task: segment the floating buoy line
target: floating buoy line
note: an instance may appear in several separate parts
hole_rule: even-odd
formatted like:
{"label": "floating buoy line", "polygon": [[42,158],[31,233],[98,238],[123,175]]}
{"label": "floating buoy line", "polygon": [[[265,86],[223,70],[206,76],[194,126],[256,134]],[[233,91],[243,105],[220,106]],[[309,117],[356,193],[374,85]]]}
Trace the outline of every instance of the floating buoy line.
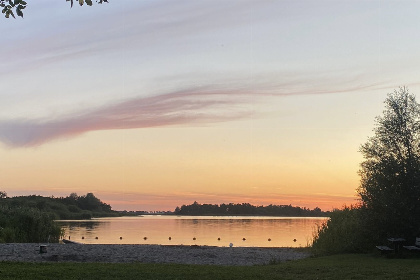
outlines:
{"label": "floating buoy line", "polygon": [[[73,241],[69,235],[68,238],[69,239],[62,239],[63,243],[79,243],[74,241]],[[145,236],[144,235],[143,240],[147,241],[149,237]],[[197,239],[195,236],[191,239],[194,241],[198,240]],[[242,239],[243,242],[247,241],[247,240],[244,236]],[[99,240],[99,237],[97,236],[93,238],[96,240]],[[221,241],[221,237],[219,237],[218,236],[217,241]],[[270,242],[273,240],[270,238],[268,238],[267,241]],[[297,241],[296,237],[295,239],[291,240],[296,243]],[[121,236],[120,235],[119,240],[123,240],[123,237]],[[168,239],[170,242],[172,239],[171,235]],[[85,240],[85,236],[82,236],[81,239],[84,240]],[[228,245],[231,247],[234,245],[231,243]]]}

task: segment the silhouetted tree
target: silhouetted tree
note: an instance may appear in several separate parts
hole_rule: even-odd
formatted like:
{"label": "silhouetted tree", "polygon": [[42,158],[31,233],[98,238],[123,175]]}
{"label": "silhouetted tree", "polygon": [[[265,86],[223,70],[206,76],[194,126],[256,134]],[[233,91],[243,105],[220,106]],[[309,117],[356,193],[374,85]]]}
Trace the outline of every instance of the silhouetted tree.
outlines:
{"label": "silhouetted tree", "polygon": [[414,95],[410,94],[406,87],[402,87],[390,94],[385,101],[385,109],[382,116],[376,118],[376,126],[374,130],[374,136],[369,138],[367,142],[361,146],[360,150],[364,157],[359,173],[361,177],[361,182],[358,192],[365,213],[366,225],[370,228],[370,232],[378,233],[378,239],[390,236],[403,236],[407,238],[412,238],[420,233],[420,106],[416,101]]}

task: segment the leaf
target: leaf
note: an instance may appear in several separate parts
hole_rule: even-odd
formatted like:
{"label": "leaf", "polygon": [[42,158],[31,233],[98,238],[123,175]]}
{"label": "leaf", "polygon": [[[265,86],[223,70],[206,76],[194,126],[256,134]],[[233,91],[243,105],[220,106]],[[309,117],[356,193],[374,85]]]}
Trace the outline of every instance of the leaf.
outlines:
{"label": "leaf", "polygon": [[18,8],[17,7],[16,12],[17,16],[19,16],[23,18],[23,12]]}

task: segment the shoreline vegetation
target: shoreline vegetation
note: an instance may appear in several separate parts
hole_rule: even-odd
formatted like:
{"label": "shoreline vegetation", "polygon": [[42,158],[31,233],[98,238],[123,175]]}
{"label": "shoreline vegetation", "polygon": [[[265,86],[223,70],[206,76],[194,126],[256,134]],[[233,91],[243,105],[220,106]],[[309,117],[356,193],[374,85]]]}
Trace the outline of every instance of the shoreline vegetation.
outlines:
{"label": "shoreline vegetation", "polygon": [[53,221],[58,220],[87,220],[93,218],[149,215],[153,214],[166,215],[193,216],[268,216],[291,217],[329,217],[330,211],[324,212],[319,208],[311,209],[298,207],[290,205],[279,205],[255,206],[248,203],[213,204],[200,204],[196,201],[190,205],[183,205],[177,208],[173,211],[118,211],[112,210],[111,206],[103,202],[92,193],[80,196],[75,193],[65,197],[45,197],[38,195],[8,197],[5,192],[0,191],[0,243],[15,243],[48,242],[52,243],[57,242],[63,237],[64,233],[60,226]]}
{"label": "shoreline vegetation", "polygon": [[59,225],[53,221],[61,219],[89,219],[93,217],[115,217],[119,216],[118,212],[112,210],[110,205],[102,202],[91,193],[81,196],[73,193],[66,197],[46,197],[35,195],[26,196],[8,197],[5,192],[0,192],[0,243],[10,243],[17,242],[21,243],[40,242],[59,242],[64,233]]}
{"label": "shoreline vegetation", "polygon": [[302,208],[297,206],[287,205],[281,205],[255,206],[248,203],[234,204],[235,203],[223,204],[200,204],[196,201],[190,205],[184,205],[175,208],[174,215],[205,216],[273,216],[296,217],[327,217],[331,214],[329,211],[323,212],[320,208],[316,207],[312,210],[306,207]]}

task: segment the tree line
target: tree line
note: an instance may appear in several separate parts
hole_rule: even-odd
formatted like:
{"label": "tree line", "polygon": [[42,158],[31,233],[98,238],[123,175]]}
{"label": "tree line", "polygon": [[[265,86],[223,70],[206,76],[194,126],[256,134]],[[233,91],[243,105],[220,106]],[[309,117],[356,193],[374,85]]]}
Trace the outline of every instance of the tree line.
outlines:
{"label": "tree line", "polygon": [[248,203],[234,204],[235,203],[223,204],[199,204],[196,200],[193,204],[187,205],[183,205],[180,207],[176,207],[173,213],[177,215],[208,216],[234,216],[238,215],[273,216],[302,217],[319,217],[328,216],[330,212],[324,212],[319,208],[317,207],[313,209],[299,207],[290,205],[273,205],[271,204],[267,206],[255,206]]}
{"label": "tree line", "polygon": [[9,243],[14,242],[58,242],[63,233],[60,227],[53,221],[59,219],[89,219],[93,217],[100,217],[119,216],[118,212],[112,210],[110,205],[103,202],[91,193],[79,197],[75,192],[66,197],[45,197],[37,195],[10,197],[4,192],[0,190],[0,243],[5,242]]}
{"label": "tree line", "polygon": [[24,207],[37,209],[41,211],[50,213],[55,219],[89,219],[93,217],[118,216],[117,212],[112,210],[111,206],[103,202],[92,193],[88,193],[85,195],[79,196],[75,193],[73,193],[65,197],[45,197],[38,195],[7,197],[1,200],[1,206],[6,205],[12,208],[20,208]]}

